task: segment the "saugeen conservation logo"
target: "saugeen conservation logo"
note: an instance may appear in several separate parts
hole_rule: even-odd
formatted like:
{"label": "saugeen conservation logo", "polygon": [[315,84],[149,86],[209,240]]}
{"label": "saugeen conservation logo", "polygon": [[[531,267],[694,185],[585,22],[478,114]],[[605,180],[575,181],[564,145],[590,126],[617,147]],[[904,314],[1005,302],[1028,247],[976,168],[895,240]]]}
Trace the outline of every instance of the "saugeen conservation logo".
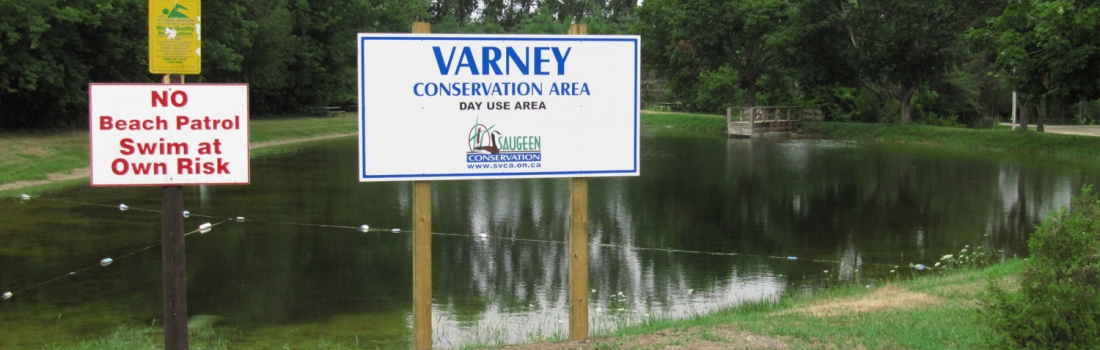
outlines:
{"label": "saugeen conservation logo", "polygon": [[521,167],[540,167],[536,162],[541,162],[542,158],[541,147],[541,136],[511,136],[495,129],[495,125],[487,126],[476,120],[474,125],[468,132],[468,151],[466,155],[467,163],[485,163],[518,162],[531,163]]}

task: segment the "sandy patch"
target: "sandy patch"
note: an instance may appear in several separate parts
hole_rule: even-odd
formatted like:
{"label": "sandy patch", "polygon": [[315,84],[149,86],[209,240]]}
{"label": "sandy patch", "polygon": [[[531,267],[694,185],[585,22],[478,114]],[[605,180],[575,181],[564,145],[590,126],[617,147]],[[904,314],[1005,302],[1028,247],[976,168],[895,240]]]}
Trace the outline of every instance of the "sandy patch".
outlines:
{"label": "sandy patch", "polygon": [[0,191],[13,190],[27,187],[43,185],[59,182],[72,180],[89,177],[90,175],[90,168],[88,167],[75,169],[68,173],[53,173],[47,174],[47,179],[41,180],[34,180],[11,182],[13,183],[0,184]]}
{"label": "sandy patch", "polygon": [[642,110],[643,113],[650,114],[684,114],[681,112],[665,111],[661,110]]}
{"label": "sandy patch", "polygon": [[803,307],[780,311],[771,315],[781,315],[797,313],[808,314],[818,317],[828,317],[895,309],[913,309],[941,304],[945,302],[944,298],[923,293],[917,293],[893,285],[889,285],[873,291],[866,295],[858,297],[833,299],[819,302]]}
{"label": "sandy patch", "polygon": [[[27,187],[51,184],[53,183],[78,179],[90,177],[90,167],[75,169],[68,173],[53,173],[47,174],[47,179],[39,180],[20,181],[2,184],[0,184],[0,191],[14,190]],[[276,140],[262,142],[250,143],[249,150],[265,147],[312,141],[346,137],[357,135],[357,133],[349,133],[345,134],[336,134],[316,136],[307,138]]]}
{"label": "sandy patch", "polygon": [[785,338],[764,336],[738,330],[735,326],[728,325],[713,327],[698,327],[680,331],[674,331],[668,330],[650,334],[624,338],[620,339],[602,338],[554,343],[539,343],[523,345],[507,346],[499,349],[520,350],[575,350],[622,349],[681,349],[704,350],[733,349],[788,349],[792,346]]}

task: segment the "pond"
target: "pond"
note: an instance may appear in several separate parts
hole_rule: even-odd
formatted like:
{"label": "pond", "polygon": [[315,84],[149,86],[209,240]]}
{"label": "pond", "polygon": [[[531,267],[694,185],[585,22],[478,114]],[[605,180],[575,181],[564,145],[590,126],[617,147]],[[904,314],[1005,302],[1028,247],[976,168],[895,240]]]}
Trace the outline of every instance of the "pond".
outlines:
{"label": "pond", "polygon": [[[640,177],[590,179],[590,320],[595,333],[657,317],[683,317],[838,284],[880,285],[890,280],[935,271],[911,269],[910,263],[934,267],[944,255],[971,256],[981,253],[994,260],[1026,255],[1027,236],[1043,216],[1063,206],[1099,173],[1098,165],[990,152],[910,145],[816,140],[741,140],[658,128],[643,133]],[[380,349],[408,347],[411,331],[411,183],[358,183],[355,137],[295,145],[253,159],[250,186],[200,186],[184,188],[188,232],[207,222],[217,225],[209,232],[187,236],[188,305],[190,314],[220,316],[216,329],[237,349],[316,348],[319,342]],[[0,349],[19,349],[71,344],[110,333],[120,325],[147,325],[160,318],[161,298],[159,187],[97,188],[82,186],[27,199],[0,199],[0,289],[17,293],[0,304]],[[436,347],[525,342],[568,335],[567,281],[568,179],[441,181],[433,182],[433,336]],[[115,263],[102,268],[97,262],[110,256]]]}

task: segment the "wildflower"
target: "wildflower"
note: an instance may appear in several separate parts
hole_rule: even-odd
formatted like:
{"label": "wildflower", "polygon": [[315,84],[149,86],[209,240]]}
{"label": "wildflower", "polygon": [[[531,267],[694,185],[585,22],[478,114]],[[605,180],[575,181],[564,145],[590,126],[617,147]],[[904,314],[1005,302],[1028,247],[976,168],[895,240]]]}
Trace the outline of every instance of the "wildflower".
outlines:
{"label": "wildflower", "polygon": [[953,254],[946,254],[948,255],[944,255],[941,259],[941,261],[946,260],[952,259],[954,257]]}
{"label": "wildflower", "polygon": [[936,262],[934,266],[937,267],[938,267],[942,264],[940,262]]}

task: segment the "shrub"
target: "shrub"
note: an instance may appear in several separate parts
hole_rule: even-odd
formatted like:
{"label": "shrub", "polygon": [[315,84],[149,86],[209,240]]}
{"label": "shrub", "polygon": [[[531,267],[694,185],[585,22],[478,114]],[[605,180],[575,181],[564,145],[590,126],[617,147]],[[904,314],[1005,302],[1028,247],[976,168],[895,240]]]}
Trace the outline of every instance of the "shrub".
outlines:
{"label": "shrub", "polygon": [[991,282],[985,312],[993,324],[999,346],[1019,347],[1033,349],[1100,349],[1100,274],[1097,269],[1100,258],[1100,200],[1087,185],[1081,195],[1072,200],[1070,208],[1053,213],[1028,240],[1030,257],[1025,264],[1025,271],[1021,277],[1019,291],[1009,292]]}

